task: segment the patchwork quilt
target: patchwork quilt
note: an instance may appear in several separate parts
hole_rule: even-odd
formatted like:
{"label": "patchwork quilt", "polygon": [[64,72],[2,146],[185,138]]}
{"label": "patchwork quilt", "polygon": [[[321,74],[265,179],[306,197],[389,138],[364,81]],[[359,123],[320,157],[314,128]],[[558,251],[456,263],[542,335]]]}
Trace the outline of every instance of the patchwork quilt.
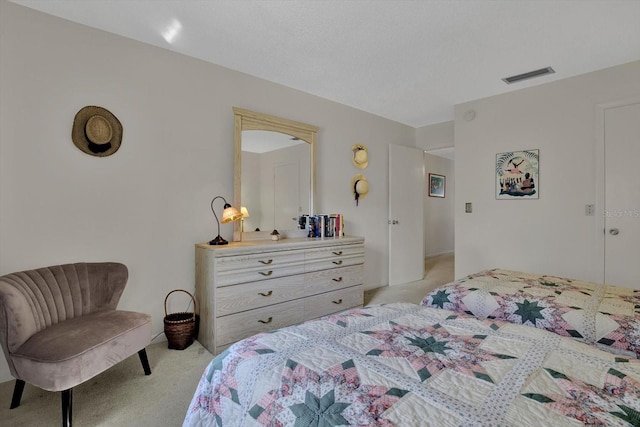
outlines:
{"label": "patchwork quilt", "polygon": [[439,426],[625,426],[640,425],[640,360],[622,357],[547,331],[420,305],[398,303],[356,309],[317,320],[253,336],[237,343],[213,359],[200,380],[185,417],[184,426]]}
{"label": "patchwork quilt", "polygon": [[474,274],[434,290],[423,299],[422,304],[474,315],[481,318],[496,319],[543,329],[597,346],[608,351],[633,357],[640,357],[640,290],[624,288],[545,275],[539,275],[499,269],[493,269]]}

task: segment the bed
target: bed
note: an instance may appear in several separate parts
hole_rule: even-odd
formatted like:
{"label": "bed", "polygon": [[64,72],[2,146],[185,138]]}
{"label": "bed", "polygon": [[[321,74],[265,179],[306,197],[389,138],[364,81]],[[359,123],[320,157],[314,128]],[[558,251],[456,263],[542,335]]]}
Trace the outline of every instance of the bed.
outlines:
{"label": "bed", "polygon": [[640,423],[640,360],[612,354],[569,338],[538,329],[417,304],[397,303],[356,309],[297,325],[253,336],[238,342],[212,360],[200,380],[184,420],[184,426],[326,426],[349,425],[374,426],[543,426],[628,426]]}
{"label": "bed", "polygon": [[422,301],[422,305],[441,308],[474,315],[481,318],[497,319],[543,329],[597,346],[607,351],[632,357],[640,357],[640,291],[636,290],[546,275],[540,275],[500,269],[492,269],[473,274],[433,290]]}

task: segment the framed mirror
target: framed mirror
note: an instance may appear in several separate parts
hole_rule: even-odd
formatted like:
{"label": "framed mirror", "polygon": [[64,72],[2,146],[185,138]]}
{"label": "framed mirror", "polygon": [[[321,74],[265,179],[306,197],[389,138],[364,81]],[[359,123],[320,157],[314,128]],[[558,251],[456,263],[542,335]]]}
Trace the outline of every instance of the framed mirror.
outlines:
{"label": "framed mirror", "polygon": [[272,230],[277,229],[282,236],[304,236],[305,232],[298,229],[297,216],[314,213],[315,169],[315,147],[318,127],[273,116],[234,107],[234,206],[239,209],[244,208],[245,218],[234,223],[234,241],[269,239]]}

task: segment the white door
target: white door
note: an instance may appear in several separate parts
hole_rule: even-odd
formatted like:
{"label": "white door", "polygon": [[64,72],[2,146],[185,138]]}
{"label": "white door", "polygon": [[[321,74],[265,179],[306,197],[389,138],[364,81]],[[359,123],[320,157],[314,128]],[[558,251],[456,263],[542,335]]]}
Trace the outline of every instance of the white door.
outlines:
{"label": "white door", "polygon": [[274,169],[274,229],[286,230],[294,228],[295,222],[294,218],[298,216],[300,211],[299,188],[299,169],[296,163],[276,165]]}
{"label": "white door", "polygon": [[422,150],[405,146],[389,145],[389,286],[420,280],[424,277],[424,221],[423,211],[424,189],[424,166]]}
{"label": "white door", "polygon": [[604,219],[604,250],[605,254],[604,265],[604,275],[605,283],[640,289],[640,176],[639,172],[640,158],[640,102],[604,109],[604,174],[605,178]]}

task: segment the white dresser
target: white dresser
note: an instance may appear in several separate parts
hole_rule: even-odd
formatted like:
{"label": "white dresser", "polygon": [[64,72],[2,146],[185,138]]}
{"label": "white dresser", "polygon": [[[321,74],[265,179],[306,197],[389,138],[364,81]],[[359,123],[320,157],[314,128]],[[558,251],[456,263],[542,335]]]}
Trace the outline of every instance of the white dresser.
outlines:
{"label": "white dresser", "polygon": [[364,241],[360,236],[324,239],[293,238],[276,241],[267,240],[235,242],[222,246],[196,244],[196,299],[200,320],[198,341],[212,353],[217,354],[236,341],[254,334],[286,326],[363,305]]}

